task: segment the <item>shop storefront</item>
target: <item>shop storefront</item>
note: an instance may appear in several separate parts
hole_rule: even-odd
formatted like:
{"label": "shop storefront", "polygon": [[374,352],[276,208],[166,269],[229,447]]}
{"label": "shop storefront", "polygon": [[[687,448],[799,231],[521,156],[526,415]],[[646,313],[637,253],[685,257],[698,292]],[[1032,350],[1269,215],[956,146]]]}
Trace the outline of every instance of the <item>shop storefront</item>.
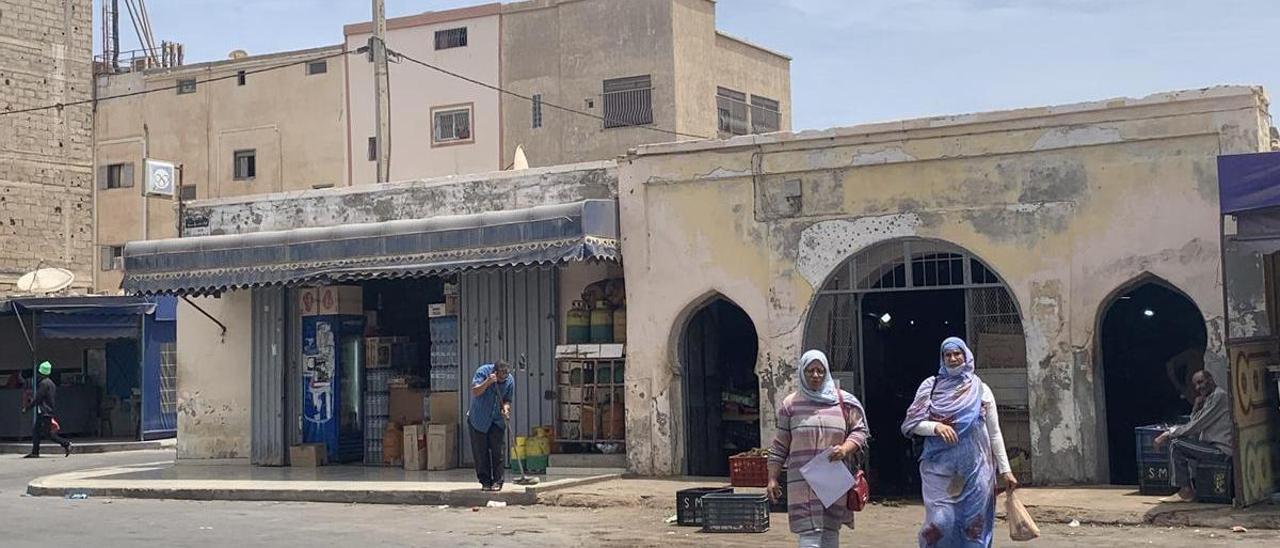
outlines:
{"label": "shop storefront", "polygon": [[[569,391],[570,375],[559,375],[566,341],[576,341],[581,295],[598,296],[597,317],[609,309],[609,332],[581,341],[615,343],[612,333],[622,292],[618,281],[612,299],[604,295],[604,281],[621,275],[615,201],[589,201],[480,214],[136,243],[127,247],[125,289],[142,294],[182,294],[224,323],[249,322],[250,398],[249,442],[251,463],[263,465],[287,465],[291,446],[320,443],[329,462],[373,465],[392,464],[403,458],[402,430],[422,424],[427,437],[430,469],[446,468],[472,461],[464,427],[471,377],[477,366],[503,359],[511,364],[516,386],[510,442],[522,437],[560,438],[597,452],[597,440],[622,443],[620,416],[615,429],[602,438],[597,428],[564,430],[559,424],[577,424],[583,412],[581,397],[562,407],[563,396],[578,396],[585,382],[581,373],[572,377],[579,391]],[[250,304],[228,315],[220,305],[244,300]],[[621,366],[609,372],[607,380],[621,386]],[[606,414],[589,405],[592,421]],[[593,382],[604,380],[592,368]],[[184,392],[200,387],[183,383]]]}
{"label": "shop storefront", "polygon": [[29,402],[33,364],[47,360],[54,366],[52,377],[59,387],[57,403],[58,419],[64,435],[83,438],[149,440],[174,436],[177,427],[174,382],[176,363],[176,305],[173,297],[93,297],[68,297],[22,298],[0,303],[0,338],[9,350],[0,361],[0,377],[6,380],[0,391],[0,438],[11,439],[30,437],[32,424],[31,415],[18,413],[19,406]]}

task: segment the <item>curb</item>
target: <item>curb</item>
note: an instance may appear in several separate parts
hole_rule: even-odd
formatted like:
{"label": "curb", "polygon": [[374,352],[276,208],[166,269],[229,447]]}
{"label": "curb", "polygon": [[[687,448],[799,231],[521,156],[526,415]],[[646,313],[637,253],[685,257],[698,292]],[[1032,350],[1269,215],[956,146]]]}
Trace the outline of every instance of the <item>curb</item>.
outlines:
{"label": "curb", "polygon": [[[71,454],[98,454],[122,452],[167,449],[173,447],[159,440],[143,442],[125,442],[77,443],[72,439]],[[0,454],[25,454],[29,452],[31,447],[29,443],[25,444],[17,443],[2,443],[0,447]],[[41,452],[50,456],[63,456],[63,449],[56,444],[41,443]]]}

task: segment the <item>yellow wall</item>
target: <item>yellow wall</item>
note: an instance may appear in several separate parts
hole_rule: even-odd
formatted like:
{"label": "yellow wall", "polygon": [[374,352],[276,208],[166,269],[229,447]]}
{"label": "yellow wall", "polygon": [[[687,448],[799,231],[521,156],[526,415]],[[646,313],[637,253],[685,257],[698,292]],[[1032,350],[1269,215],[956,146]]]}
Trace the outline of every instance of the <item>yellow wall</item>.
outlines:
{"label": "yellow wall", "polygon": [[[1147,274],[1159,276],[1190,296],[1203,312],[1209,335],[1207,362],[1212,370],[1225,371],[1216,163],[1217,154],[1258,151],[1265,145],[1266,99],[1257,88],[1215,88],[1146,98],[890,123],[722,142],[681,143],[643,147],[621,164],[619,196],[628,294],[628,433],[630,466],[639,473],[676,474],[683,470],[679,366],[675,345],[685,320],[710,295],[721,293],[743,308],[753,320],[760,338],[759,374],[765,416],[773,416],[773,405],[791,390],[792,362],[800,354],[808,306],[834,267],[868,246],[901,237],[936,238],[964,247],[996,270],[1018,300],[1026,333],[1034,472],[1038,481],[1078,482],[1102,480],[1105,428],[1098,428],[1093,338],[1100,308],[1110,293]],[[772,433],[771,419],[762,429],[766,444]]]}
{"label": "yellow wall", "polygon": [[177,413],[178,419],[177,456],[178,460],[246,459],[250,458],[251,406],[251,291],[228,292],[220,298],[201,298],[191,300],[206,312],[227,326],[225,337],[217,325],[189,303],[180,300],[178,308],[178,332]]}

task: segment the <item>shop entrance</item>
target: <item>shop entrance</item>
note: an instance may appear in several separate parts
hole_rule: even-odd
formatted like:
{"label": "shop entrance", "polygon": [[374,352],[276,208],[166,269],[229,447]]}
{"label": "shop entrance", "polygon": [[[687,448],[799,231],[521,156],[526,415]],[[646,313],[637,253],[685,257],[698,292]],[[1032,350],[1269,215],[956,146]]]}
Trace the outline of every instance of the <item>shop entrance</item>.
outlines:
{"label": "shop entrance", "polygon": [[843,388],[859,396],[867,410],[869,426],[874,437],[870,445],[868,476],[876,496],[919,497],[919,472],[911,451],[911,441],[900,434],[900,425],[920,383],[938,371],[940,343],[949,336],[963,337],[974,351],[979,375],[992,389],[999,405],[1001,426],[1014,472],[1024,484],[1032,482],[1026,367],[1025,339],[1017,305],[1007,287],[989,267],[961,248],[945,242],[911,238],[889,241],[865,250],[836,268],[820,291],[807,319],[804,348],[815,348],[828,353],[833,373]]}
{"label": "shop entrance", "polygon": [[758,337],[752,321],[742,309],[722,298],[717,298],[697,311],[686,326],[681,346],[684,382],[687,474],[697,476],[729,476],[728,458],[736,454],[760,446],[759,382],[755,370],[758,354]]}
{"label": "shop entrance", "polygon": [[1194,373],[1202,369],[1207,337],[1203,316],[1194,303],[1184,295],[1155,280],[1150,279],[1118,295],[1106,306],[1099,332],[1105,392],[1105,411],[1109,448],[1110,480],[1112,484],[1133,485],[1138,483],[1134,427],[1159,423],[1180,422],[1190,411],[1195,397],[1190,380]]}

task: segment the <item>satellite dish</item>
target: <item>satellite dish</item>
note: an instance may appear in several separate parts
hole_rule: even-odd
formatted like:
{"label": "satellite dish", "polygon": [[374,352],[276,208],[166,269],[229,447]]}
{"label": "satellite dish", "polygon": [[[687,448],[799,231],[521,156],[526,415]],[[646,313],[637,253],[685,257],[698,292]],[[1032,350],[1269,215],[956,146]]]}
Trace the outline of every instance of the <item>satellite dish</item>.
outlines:
{"label": "satellite dish", "polygon": [[512,168],[514,170],[524,170],[529,168],[528,161],[523,149],[522,145],[518,145],[515,150]]}
{"label": "satellite dish", "polygon": [[67,288],[74,282],[75,276],[71,271],[61,268],[42,268],[23,275],[17,282],[18,291],[35,294],[44,294],[57,292]]}
{"label": "satellite dish", "polygon": [[248,53],[242,49],[237,49],[229,52],[228,58],[234,60],[242,59],[248,57]]}

